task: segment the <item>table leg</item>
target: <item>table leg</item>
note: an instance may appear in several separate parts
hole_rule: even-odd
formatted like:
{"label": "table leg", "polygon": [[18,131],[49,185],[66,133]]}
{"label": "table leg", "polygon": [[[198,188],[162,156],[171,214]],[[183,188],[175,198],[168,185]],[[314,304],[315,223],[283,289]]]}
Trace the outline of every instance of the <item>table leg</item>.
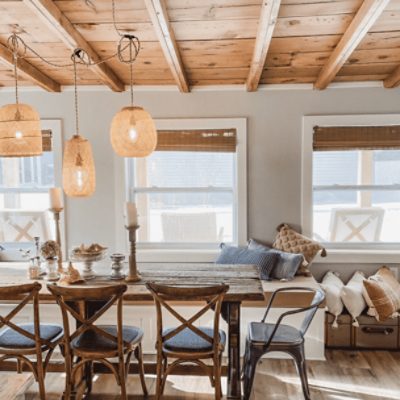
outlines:
{"label": "table leg", "polygon": [[241,302],[228,302],[228,368],[227,391],[227,395],[228,399],[241,399],[241,391],[240,368],[240,310]]}

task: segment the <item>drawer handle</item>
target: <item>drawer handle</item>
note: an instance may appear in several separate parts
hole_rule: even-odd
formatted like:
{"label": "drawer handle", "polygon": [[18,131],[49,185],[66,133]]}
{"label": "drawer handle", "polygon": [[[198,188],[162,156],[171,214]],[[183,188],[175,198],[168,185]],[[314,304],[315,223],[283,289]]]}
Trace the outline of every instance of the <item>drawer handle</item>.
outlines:
{"label": "drawer handle", "polygon": [[395,329],[391,328],[375,327],[363,327],[362,330],[364,333],[371,334],[377,334],[388,335],[393,333]]}

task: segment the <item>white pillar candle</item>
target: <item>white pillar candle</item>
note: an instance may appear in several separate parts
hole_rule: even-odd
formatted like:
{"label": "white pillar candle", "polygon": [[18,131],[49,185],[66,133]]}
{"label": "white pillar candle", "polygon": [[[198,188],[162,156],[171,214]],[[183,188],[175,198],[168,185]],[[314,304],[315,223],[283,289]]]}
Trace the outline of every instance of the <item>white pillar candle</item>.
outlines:
{"label": "white pillar candle", "polygon": [[138,224],[138,218],[137,209],[135,203],[130,202],[126,202],[125,207],[125,223],[127,227],[131,227],[139,225]]}
{"label": "white pillar candle", "polygon": [[63,208],[62,197],[62,193],[61,188],[57,187],[55,187],[49,189],[50,203],[50,209],[61,209]]}

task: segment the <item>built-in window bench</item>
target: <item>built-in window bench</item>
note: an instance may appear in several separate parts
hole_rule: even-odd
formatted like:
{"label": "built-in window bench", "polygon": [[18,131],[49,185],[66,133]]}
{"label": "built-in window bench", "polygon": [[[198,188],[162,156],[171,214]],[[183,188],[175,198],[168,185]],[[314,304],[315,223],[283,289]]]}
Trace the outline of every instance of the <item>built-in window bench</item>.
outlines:
{"label": "built-in window bench", "polygon": [[[265,302],[244,302],[241,311],[241,348],[243,353],[248,323],[252,321],[260,321],[265,311],[265,307],[273,291],[279,288],[295,286],[318,288],[318,284],[313,277],[298,277],[289,282],[273,281],[262,281],[265,298]],[[140,326],[144,330],[143,351],[148,354],[155,354],[156,326],[156,317],[155,308],[152,302],[142,301],[126,306],[124,310],[124,319],[128,325]],[[311,359],[324,359],[325,311],[321,308],[317,312],[306,336],[306,358]],[[269,319],[274,320],[283,312],[291,308],[303,307],[311,302],[310,293],[298,292],[288,292],[288,293],[277,296],[275,307],[271,310]],[[56,322],[61,324],[61,315],[57,305],[41,303],[40,312],[41,322]],[[26,264],[16,263],[0,263],[0,274],[12,275],[13,271],[20,276],[22,271],[27,268]],[[196,309],[193,303],[184,303],[176,309],[184,315],[192,315]],[[300,314],[286,318],[283,323],[289,323],[299,327],[304,316]],[[30,321],[31,311],[27,307],[19,316],[20,323]],[[206,314],[200,319],[199,324],[212,324],[212,314]],[[12,306],[2,303],[0,307],[0,314],[5,313]],[[115,320],[107,320],[107,316],[100,322],[105,323],[115,323]],[[165,325],[177,323],[172,319],[169,321],[167,316]],[[226,323],[222,322],[222,328],[227,329]],[[277,356],[272,353],[268,356]]]}

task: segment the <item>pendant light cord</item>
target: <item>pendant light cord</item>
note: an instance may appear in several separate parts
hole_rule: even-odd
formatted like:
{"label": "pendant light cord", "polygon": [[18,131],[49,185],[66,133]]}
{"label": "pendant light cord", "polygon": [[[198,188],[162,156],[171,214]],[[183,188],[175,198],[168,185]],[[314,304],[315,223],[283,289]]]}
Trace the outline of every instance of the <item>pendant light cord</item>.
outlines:
{"label": "pendant light cord", "polygon": [[76,49],[73,54],[72,56],[74,71],[74,90],[75,120],[75,129],[76,135],[79,135],[79,118],[78,101],[77,80],[77,74],[76,57],[79,57],[81,51],[80,49]]}
{"label": "pendant light cord", "polygon": [[18,70],[17,65],[18,61],[18,57],[16,53],[14,53],[13,56],[14,69],[15,85],[15,95],[17,108],[18,108],[19,102],[18,83]]}
{"label": "pendant light cord", "polygon": [[[133,92],[133,64],[134,63],[130,62],[130,94],[131,102],[131,106],[132,108],[134,103]],[[130,41],[129,51],[130,55],[130,59],[132,59],[133,48],[132,47],[132,41]]]}

